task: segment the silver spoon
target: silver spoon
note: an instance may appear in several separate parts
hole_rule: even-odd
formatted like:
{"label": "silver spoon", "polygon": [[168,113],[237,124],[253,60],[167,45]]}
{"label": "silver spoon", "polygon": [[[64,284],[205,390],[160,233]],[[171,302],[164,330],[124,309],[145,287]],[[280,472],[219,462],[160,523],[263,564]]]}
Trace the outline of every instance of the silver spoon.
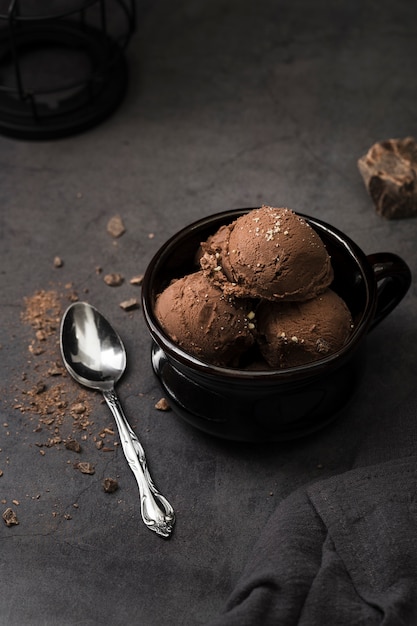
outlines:
{"label": "silver spoon", "polygon": [[175,522],[174,510],[166,499],[156,489],[149,472],[144,451],[136,435],[126,419],[114,387],[124,372],[126,365],[126,353],[120,337],[105,318],[92,306],[84,302],[76,302],[68,307],[61,322],[60,343],[63,361],[71,376],[79,383],[93,389],[97,389],[101,391],[115,419],[125,456],[138,484],[140,496],[141,512],[144,523],[159,535],[169,537]]}

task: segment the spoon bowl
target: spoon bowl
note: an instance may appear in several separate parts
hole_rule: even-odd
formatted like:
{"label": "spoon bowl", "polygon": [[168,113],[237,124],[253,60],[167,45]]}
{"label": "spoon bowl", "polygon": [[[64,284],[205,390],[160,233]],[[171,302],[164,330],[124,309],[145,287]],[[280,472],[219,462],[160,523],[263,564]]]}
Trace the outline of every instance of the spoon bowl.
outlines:
{"label": "spoon bowl", "polygon": [[173,509],[165,497],[161,495],[155,486],[149,472],[144,450],[137,437],[127,421],[114,387],[126,369],[126,353],[119,335],[97,309],[85,302],[76,302],[68,307],[61,322],[60,343],[62,357],[67,370],[77,382],[89,388],[101,391],[115,419],[125,457],[135,476],[139,488],[142,519],[147,526],[161,536],[170,537],[175,521],[175,515]]}
{"label": "spoon bowl", "polygon": [[62,339],[61,346],[64,362],[68,370],[75,379],[85,386],[100,390],[111,388],[122,376],[126,367],[126,353],[122,342],[118,334],[106,319],[92,306],[82,302],[77,302],[69,307],[63,319],[61,335]]}

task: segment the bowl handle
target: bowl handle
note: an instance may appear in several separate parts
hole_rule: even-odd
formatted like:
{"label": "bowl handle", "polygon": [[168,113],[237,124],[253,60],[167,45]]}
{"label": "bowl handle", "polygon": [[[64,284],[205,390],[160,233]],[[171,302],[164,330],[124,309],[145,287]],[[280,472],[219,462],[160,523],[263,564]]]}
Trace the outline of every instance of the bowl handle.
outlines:
{"label": "bowl handle", "polygon": [[374,317],[370,327],[371,330],[376,326],[396,307],[406,294],[411,284],[411,271],[405,262],[396,254],[383,252],[372,254],[367,256],[369,262],[374,272],[377,283],[377,304]]}

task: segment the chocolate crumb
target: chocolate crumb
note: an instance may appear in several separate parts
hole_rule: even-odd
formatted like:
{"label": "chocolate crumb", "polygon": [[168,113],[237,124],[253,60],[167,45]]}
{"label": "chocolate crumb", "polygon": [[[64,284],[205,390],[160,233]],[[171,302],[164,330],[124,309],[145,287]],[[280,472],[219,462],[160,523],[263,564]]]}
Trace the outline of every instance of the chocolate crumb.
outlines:
{"label": "chocolate crumb", "polygon": [[75,464],[75,468],[79,470],[81,473],[85,474],[89,474],[91,475],[95,473],[95,467],[91,463],[85,462],[80,462]]}
{"label": "chocolate crumb", "polygon": [[143,280],[144,276],[145,275],[141,274],[131,278],[129,282],[133,285],[142,285]]}
{"label": "chocolate crumb", "polygon": [[57,445],[61,443],[62,442],[62,438],[58,435],[57,436],[48,438],[48,439],[45,445],[48,447],[52,447]]}
{"label": "chocolate crumb", "polygon": [[322,354],[326,354],[330,351],[330,347],[327,341],[323,339],[319,338],[316,342],[316,346],[317,352],[321,353]]}
{"label": "chocolate crumb", "polygon": [[155,407],[157,410],[164,411],[169,411],[172,409],[171,408],[166,398],[162,397],[155,405]]}
{"label": "chocolate crumb", "polygon": [[134,310],[139,308],[139,301],[135,298],[131,298],[129,299],[124,301],[120,303],[120,306],[123,310],[128,311]]}
{"label": "chocolate crumb", "polygon": [[54,267],[59,268],[63,266],[63,261],[61,257],[57,256],[55,256],[53,264],[54,264]]}
{"label": "chocolate crumb", "polygon": [[46,333],[42,330],[37,330],[35,334],[37,340],[40,341],[46,341],[47,336]]}
{"label": "chocolate crumb", "polygon": [[117,238],[124,234],[126,230],[122,218],[118,215],[114,215],[108,222],[107,227],[107,231],[112,237]]}
{"label": "chocolate crumb", "polygon": [[115,492],[118,488],[118,481],[112,478],[108,477],[103,480],[103,488],[106,493],[111,493]]}
{"label": "chocolate crumb", "polygon": [[7,526],[18,525],[19,523],[16,513],[9,507],[3,512],[2,516]]}
{"label": "chocolate crumb", "polygon": [[68,294],[68,300],[71,302],[76,302],[80,299],[79,298],[78,294],[74,291],[73,291]]}
{"label": "chocolate crumb", "polygon": [[117,287],[115,286],[120,286],[124,281],[124,280],[123,276],[119,273],[109,273],[111,274],[106,274],[104,277],[104,281],[108,286]]}
{"label": "chocolate crumb", "polygon": [[73,451],[77,453],[80,453],[82,449],[80,443],[74,439],[70,439],[65,442],[65,448],[69,450]]}
{"label": "chocolate crumb", "polygon": [[60,322],[60,305],[58,295],[53,291],[46,291],[42,290],[37,292],[31,297],[25,298],[26,309],[22,314],[22,320],[32,326],[35,331],[42,331],[44,336],[48,337],[56,332]]}
{"label": "chocolate crumb", "polygon": [[33,394],[38,395],[46,391],[46,384],[42,382],[38,382],[32,390]]}
{"label": "chocolate crumb", "polygon": [[86,407],[84,403],[79,402],[74,404],[71,407],[71,411],[76,414],[79,415],[85,413],[86,409]]}

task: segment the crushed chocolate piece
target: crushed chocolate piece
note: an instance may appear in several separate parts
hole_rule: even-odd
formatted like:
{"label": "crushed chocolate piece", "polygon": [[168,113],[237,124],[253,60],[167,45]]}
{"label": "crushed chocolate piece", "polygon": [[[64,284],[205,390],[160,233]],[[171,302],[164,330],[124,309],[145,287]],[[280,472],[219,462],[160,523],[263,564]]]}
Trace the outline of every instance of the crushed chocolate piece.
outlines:
{"label": "crushed chocolate piece", "polygon": [[48,291],[42,290],[37,292],[32,296],[24,299],[26,307],[22,315],[22,320],[30,325],[37,331],[41,331],[44,338],[48,337],[54,334],[59,327],[60,321],[61,309],[58,294],[54,291]]}
{"label": "crushed chocolate piece", "polygon": [[417,143],[411,136],[404,139],[391,139],[374,144],[365,155],[358,160],[358,167],[369,194],[372,199],[377,213],[388,219],[397,219],[413,217],[417,216]]}
{"label": "crushed chocolate piece", "polygon": [[84,474],[89,474],[91,475],[95,473],[95,467],[91,463],[85,462],[77,462],[74,467]]}
{"label": "crushed chocolate piece", "polygon": [[124,277],[119,273],[109,273],[111,274],[106,274],[104,277],[104,281],[108,286],[117,287],[115,286],[120,286],[124,281]]}
{"label": "crushed chocolate piece", "polygon": [[131,278],[129,282],[133,285],[138,285],[138,286],[142,285],[143,280],[144,276],[145,275],[141,274]]}
{"label": "crushed chocolate piece", "polygon": [[118,482],[117,480],[109,477],[108,477],[103,480],[103,488],[106,493],[111,493],[115,492],[118,488],[119,487]]}
{"label": "crushed chocolate piece", "polygon": [[73,404],[71,407],[71,412],[75,413],[76,415],[80,415],[84,413],[85,413],[87,408],[85,404],[81,402],[80,402]]}
{"label": "crushed chocolate piece", "polygon": [[36,395],[40,394],[46,391],[46,385],[44,382],[40,381],[35,385],[35,386],[33,389],[33,393]]}
{"label": "crushed chocolate piece", "polygon": [[45,341],[47,337],[46,333],[42,330],[37,330],[35,334],[37,340],[38,339],[40,341]]}
{"label": "crushed chocolate piece", "polygon": [[68,300],[71,302],[76,302],[80,299],[79,298],[78,294],[74,291],[73,291],[68,294]]}
{"label": "crushed chocolate piece", "polygon": [[124,301],[120,303],[120,306],[123,310],[128,311],[134,310],[139,308],[140,305],[138,300],[135,298],[131,298],[129,299]]}
{"label": "crushed chocolate piece", "polygon": [[69,450],[73,451],[77,453],[80,453],[82,449],[80,444],[77,440],[73,439],[70,439],[65,442],[65,448]]}
{"label": "crushed chocolate piece", "polygon": [[107,227],[107,231],[112,237],[117,238],[124,234],[126,230],[122,218],[118,215],[114,215],[108,222]]}
{"label": "crushed chocolate piece", "polygon": [[162,397],[155,405],[155,407],[157,410],[164,411],[169,411],[172,409],[171,408],[166,398]]}
{"label": "crushed chocolate piece", "polygon": [[3,512],[2,517],[7,526],[18,525],[19,523],[16,513],[9,507]]}
{"label": "crushed chocolate piece", "polygon": [[44,353],[45,351],[44,349],[39,346],[34,346],[32,343],[28,348],[30,353],[34,355],[34,356],[38,356]]}
{"label": "crushed chocolate piece", "polygon": [[49,437],[45,445],[48,447],[52,447],[57,445],[61,443],[62,441],[62,440],[61,436],[58,435],[54,437]]}
{"label": "crushed chocolate piece", "polygon": [[[34,425],[33,432],[49,431],[43,445],[48,446],[55,445],[59,446],[62,442],[74,438],[72,434],[81,431],[91,433],[87,430],[93,424],[90,420],[94,400],[88,392],[68,380],[60,355],[58,337],[64,295],[59,296],[56,292],[52,291],[38,291],[32,296],[24,299],[25,308],[21,315],[22,321],[31,325],[35,332],[35,338],[30,345],[32,357],[28,362],[28,370],[20,377],[24,386],[21,392],[23,400],[14,404],[15,409],[28,416],[30,420],[37,419],[38,423]],[[65,286],[65,290],[73,290],[72,282]],[[43,350],[36,350],[40,345]],[[43,449],[40,454],[46,454]]]}
{"label": "crushed chocolate piece", "polygon": [[63,375],[64,372],[63,367],[62,367],[57,363],[48,369],[47,374],[50,376],[59,376]]}

